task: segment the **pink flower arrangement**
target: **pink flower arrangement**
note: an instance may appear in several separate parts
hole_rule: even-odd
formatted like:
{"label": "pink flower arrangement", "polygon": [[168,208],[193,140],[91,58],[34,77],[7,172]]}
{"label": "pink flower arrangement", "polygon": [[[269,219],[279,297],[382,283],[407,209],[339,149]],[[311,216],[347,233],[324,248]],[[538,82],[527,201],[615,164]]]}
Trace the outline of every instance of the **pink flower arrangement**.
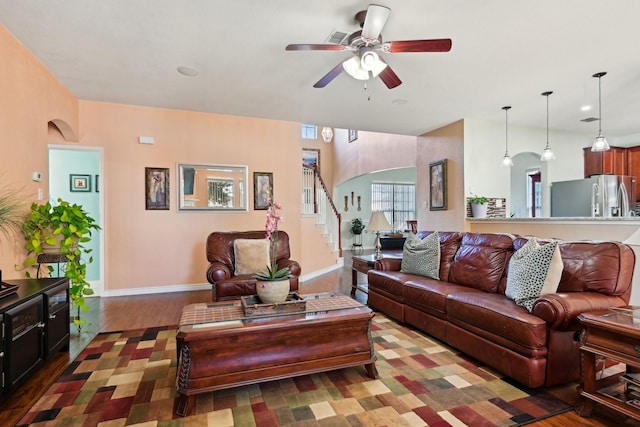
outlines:
{"label": "pink flower arrangement", "polygon": [[271,265],[267,267],[267,271],[258,272],[254,276],[256,279],[265,281],[274,280],[281,280],[289,277],[291,273],[289,268],[285,267],[279,270],[276,262],[277,250],[278,228],[278,223],[283,220],[282,216],[277,212],[282,209],[280,203],[273,201],[270,197],[267,200],[268,209],[267,207],[266,222],[265,227],[266,231],[265,238],[269,239],[270,243],[270,255]]}

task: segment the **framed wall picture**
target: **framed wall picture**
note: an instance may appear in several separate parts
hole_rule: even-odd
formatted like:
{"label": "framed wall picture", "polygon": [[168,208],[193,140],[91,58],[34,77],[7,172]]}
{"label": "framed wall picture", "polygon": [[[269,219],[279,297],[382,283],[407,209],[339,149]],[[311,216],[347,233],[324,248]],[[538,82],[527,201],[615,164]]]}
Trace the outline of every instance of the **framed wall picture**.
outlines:
{"label": "framed wall picture", "polygon": [[91,175],[82,175],[70,174],[70,192],[91,192]]}
{"label": "framed wall picture", "polygon": [[266,210],[268,207],[268,201],[273,195],[273,174],[266,172],[253,172],[254,184],[254,210]]}
{"label": "framed wall picture", "polygon": [[145,206],[146,210],[168,210],[170,206],[169,199],[170,180],[169,179],[169,168],[159,168],[145,167]]}
{"label": "framed wall picture", "polygon": [[95,192],[99,192],[99,176],[97,173],[95,176],[95,184],[94,189],[95,187]]}
{"label": "framed wall picture", "polygon": [[303,148],[302,157],[302,164],[311,167],[315,167],[319,172],[320,168],[320,149],[313,149]]}
{"label": "framed wall picture", "polygon": [[439,210],[447,210],[447,160],[446,159],[435,162],[429,164],[430,188],[430,211]]}

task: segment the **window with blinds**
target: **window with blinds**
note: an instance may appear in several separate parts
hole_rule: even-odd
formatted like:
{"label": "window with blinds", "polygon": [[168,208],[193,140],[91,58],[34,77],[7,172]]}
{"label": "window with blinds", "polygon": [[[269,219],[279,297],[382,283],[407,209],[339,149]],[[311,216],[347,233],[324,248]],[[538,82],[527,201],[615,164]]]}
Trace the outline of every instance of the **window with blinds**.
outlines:
{"label": "window with blinds", "polygon": [[383,211],[387,219],[392,226],[394,230],[404,230],[408,227],[406,221],[416,219],[416,205],[415,184],[379,183],[373,182],[371,189],[371,211]]}

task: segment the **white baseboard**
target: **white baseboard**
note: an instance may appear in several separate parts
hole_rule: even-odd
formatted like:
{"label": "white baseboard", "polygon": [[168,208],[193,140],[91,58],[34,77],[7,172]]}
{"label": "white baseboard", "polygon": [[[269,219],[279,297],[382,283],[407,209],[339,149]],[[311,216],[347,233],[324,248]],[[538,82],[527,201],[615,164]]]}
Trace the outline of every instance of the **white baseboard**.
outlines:
{"label": "white baseboard", "polygon": [[315,278],[330,272],[344,267],[344,258],[338,258],[338,259],[335,265],[324,269],[318,270],[308,274],[299,277],[299,282],[304,284],[304,282]]}
{"label": "white baseboard", "polygon": [[211,290],[211,284],[207,283],[202,283],[200,284],[190,284],[176,285],[152,287],[134,288],[111,290],[105,290],[102,296],[105,297],[128,296],[151,294],[166,293],[179,292],[194,291]]}

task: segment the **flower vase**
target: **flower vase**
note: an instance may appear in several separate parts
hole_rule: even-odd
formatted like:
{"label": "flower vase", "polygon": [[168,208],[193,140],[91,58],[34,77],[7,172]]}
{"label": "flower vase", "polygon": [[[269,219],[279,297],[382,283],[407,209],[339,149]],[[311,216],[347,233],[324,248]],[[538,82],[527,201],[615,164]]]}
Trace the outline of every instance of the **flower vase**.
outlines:
{"label": "flower vase", "polygon": [[266,303],[268,304],[285,302],[289,294],[290,286],[289,278],[271,281],[262,281],[258,280],[256,283],[256,292],[262,303]]}

